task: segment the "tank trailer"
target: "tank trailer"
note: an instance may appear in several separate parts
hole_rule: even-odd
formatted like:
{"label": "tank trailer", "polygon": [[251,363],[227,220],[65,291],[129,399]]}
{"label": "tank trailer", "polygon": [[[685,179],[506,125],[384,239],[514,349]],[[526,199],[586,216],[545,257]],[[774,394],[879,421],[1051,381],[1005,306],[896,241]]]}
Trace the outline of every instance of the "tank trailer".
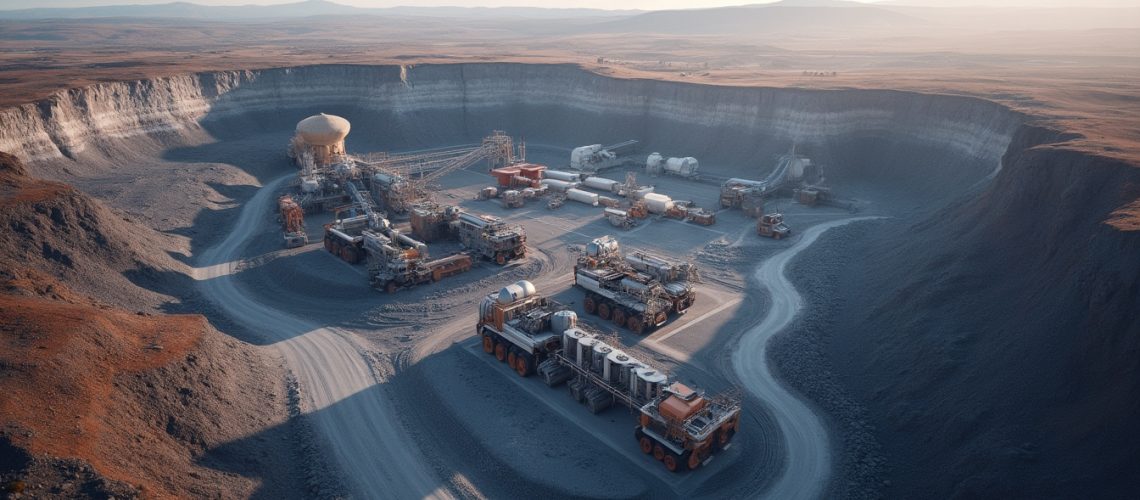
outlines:
{"label": "tank trailer", "polygon": [[521,377],[537,373],[550,388],[566,383],[572,396],[595,414],[617,404],[625,405],[637,414],[637,423],[633,433],[640,449],[663,463],[668,470],[675,472],[697,469],[715,453],[726,448],[739,429],[741,407],[738,400],[728,397],[709,397],[678,382],[670,382],[668,376],[604,341],[578,325],[576,314],[537,294],[534,285],[527,281],[520,281],[487,296],[480,302],[477,329],[484,352],[507,364]]}

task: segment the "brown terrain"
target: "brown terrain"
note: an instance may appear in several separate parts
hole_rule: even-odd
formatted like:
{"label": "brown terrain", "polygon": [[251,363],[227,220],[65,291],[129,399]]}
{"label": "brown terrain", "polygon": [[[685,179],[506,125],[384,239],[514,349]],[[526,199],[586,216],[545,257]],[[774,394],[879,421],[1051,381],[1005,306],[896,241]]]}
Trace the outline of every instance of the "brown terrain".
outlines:
{"label": "brown terrain", "polygon": [[[29,178],[18,160],[6,154],[0,156],[0,215],[5,229],[0,246],[6,266],[0,273],[0,368],[0,416],[0,480],[7,492],[36,497],[117,497],[250,496],[256,491],[278,494],[293,487],[288,466],[277,464],[291,453],[287,439],[248,445],[226,445],[235,448],[221,456],[218,448],[270,427],[289,425],[283,375],[275,362],[242,343],[220,334],[199,315],[170,315],[128,310],[114,304],[138,302],[137,286],[113,280],[122,265],[147,265],[123,237],[127,227],[96,201],[63,184]],[[261,473],[276,469],[282,477],[264,478]],[[99,299],[74,289],[97,291]],[[111,287],[118,285],[126,290],[117,294]]]}

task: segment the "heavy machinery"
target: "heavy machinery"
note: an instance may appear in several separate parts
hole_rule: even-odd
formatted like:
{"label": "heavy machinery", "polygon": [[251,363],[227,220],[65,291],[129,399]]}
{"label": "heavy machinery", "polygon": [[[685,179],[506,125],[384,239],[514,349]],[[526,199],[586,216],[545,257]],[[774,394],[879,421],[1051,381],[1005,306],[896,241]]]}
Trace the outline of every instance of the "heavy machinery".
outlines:
{"label": "heavy machinery", "polygon": [[628,230],[635,226],[637,223],[637,219],[631,216],[628,211],[615,208],[608,207],[603,210],[603,216],[615,227]]}
{"label": "heavy machinery", "polygon": [[520,281],[487,296],[480,302],[477,328],[483,351],[506,363],[522,378],[536,372],[547,385],[552,387],[566,383],[572,396],[596,415],[617,403],[626,406],[639,415],[634,435],[640,449],[663,463],[668,470],[675,472],[698,469],[716,452],[727,447],[739,429],[741,407],[739,399],[727,395],[709,397],[678,382],[670,382],[668,376],[623,351],[614,339],[609,344],[577,323],[576,314],[537,294],[531,282]]}
{"label": "heavy machinery", "polygon": [[668,259],[642,251],[630,251],[625,253],[624,260],[635,271],[649,275],[661,283],[668,295],[675,313],[682,314],[695,302],[696,297],[692,284],[700,281],[697,265],[690,262],[681,262]]}
{"label": "heavy machinery", "polygon": [[666,174],[689,178],[695,178],[698,176],[699,164],[696,158],[690,157],[679,158],[677,157],[664,158],[660,153],[654,152],[647,157],[645,170],[647,174],[655,175]]}
{"label": "heavy machinery", "polygon": [[571,152],[569,168],[580,172],[595,173],[605,169],[616,167],[625,164],[628,160],[621,155],[635,147],[639,143],[635,139],[607,146],[596,144],[574,148]]}
{"label": "heavy machinery", "polygon": [[459,212],[457,219],[451,223],[452,228],[460,243],[473,255],[485,258],[493,261],[500,265],[504,265],[510,261],[524,258],[526,254],[526,232],[521,226],[506,223],[497,217],[486,215],[477,215],[465,212]]}
{"label": "heavy machinery", "polygon": [[688,283],[670,283],[668,287],[652,275],[639,271],[622,258],[619,243],[611,236],[593,239],[586,247],[584,254],[580,256],[574,270],[575,284],[586,291],[583,308],[588,314],[596,314],[604,320],[611,320],[615,325],[624,326],[635,333],[642,334],[655,329],[666,322],[670,314],[684,312],[695,300],[695,295]]}
{"label": "heavy machinery", "polygon": [[362,232],[362,245],[368,256],[368,274],[371,287],[393,293],[398,289],[430,282],[436,282],[446,277],[468,271],[471,266],[470,256],[462,253],[428,261],[427,246],[391,228],[387,234],[366,230]]}
{"label": "heavy machinery", "polygon": [[294,248],[302,246],[308,243],[308,239],[304,224],[303,210],[300,205],[295,202],[292,196],[288,195],[284,195],[279,198],[279,211],[281,219],[283,232],[284,244],[286,248]]}
{"label": "heavy machinery", "polygon": [[784,222],[784,216],[780,213],[773,213],[771,214],[762,214],[758,220],[756,225],[758,235],[771,238],[778,240],[790,235],[790,228]]}

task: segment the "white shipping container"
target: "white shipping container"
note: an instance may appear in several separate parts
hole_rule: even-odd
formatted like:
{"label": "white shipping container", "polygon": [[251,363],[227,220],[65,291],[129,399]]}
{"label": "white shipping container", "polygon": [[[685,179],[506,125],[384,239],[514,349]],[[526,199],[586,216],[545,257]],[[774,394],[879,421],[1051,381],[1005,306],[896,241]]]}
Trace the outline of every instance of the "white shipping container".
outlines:
{"label": "white shipping container", "polygon": [[567,199],[587,204],[593,206],[597,206],[599,203],[599,195],[574,188],[566,190]]}

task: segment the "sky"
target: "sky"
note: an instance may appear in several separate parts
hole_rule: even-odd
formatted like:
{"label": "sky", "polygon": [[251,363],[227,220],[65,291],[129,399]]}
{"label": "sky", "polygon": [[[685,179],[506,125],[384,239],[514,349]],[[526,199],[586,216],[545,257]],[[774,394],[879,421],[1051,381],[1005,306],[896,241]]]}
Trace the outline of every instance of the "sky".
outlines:
{"label": "sky", "polygon": [[[616,2],[612,0],[331,0],[338,3],[363,7],[419,6],[441,6],[492,7],[507,6],[596,8],[603,9],[638,9],[651,10],[689,8],[704,8],[731,5],[769,3],[776,0],[623,0]],[[1044,7],[1067,6],[1094,6],[1127,7],[1140,5],[1140,0],[904,0],[889,2],[945,6],[970,6],[974,5],[1001,6],[1033,6]],[[0,0],[0,9],[14,9],[44,7],[76,7],[106,5],[168,3],[176,0]],[[200,4],[219,5],[271,4],[292,3],[301,0],[182,0]],[[865,3],[871,3],[884,0],[853,0]]]}

